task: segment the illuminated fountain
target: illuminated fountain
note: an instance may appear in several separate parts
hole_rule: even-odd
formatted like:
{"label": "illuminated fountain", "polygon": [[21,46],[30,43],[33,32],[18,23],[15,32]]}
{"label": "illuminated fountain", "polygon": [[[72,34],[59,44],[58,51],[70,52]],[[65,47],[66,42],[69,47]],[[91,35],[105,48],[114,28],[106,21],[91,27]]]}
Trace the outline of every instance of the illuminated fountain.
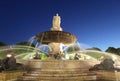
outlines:
{"label": "illuminated fountain", "polygon": [[[53,24],[52,28],[48,31],[42,32],[35,36],[34,36],[30,39],[33,44],[34,41],[32,40],[36,40],[39,42],[37,43],[35,49],[34,47],[26,46],[19,46],[17,45],[13,46],[9,46],[0,48],[0,52],[1,56],[6,55],[2,52],[6,52],[5,53],[10,49],[14,51],[17,50],[19,51],[24,50],[24,51],[20,53],[15,56],[18,63],[22,63],[26,65],[26,63],[28,67],[27,74],[26,72],[23,76],[19,76],[17,81],[74,81],[72,80],[79,81],[93,81],[100,78],[107,79],[115,81],[119,81],[120,72],[115,71],[115,72],[98,71],[90,72],[89,69],[92,65],[92,68],[95,64],[99,64],[101,62],[99,61],[103,59],[106,57],[112,58],[115,63],[115,65],[114,63],[115,68],[120,68],[120,56],[104,52],[92,50],[81,50],[72,52],[69,54],[68,54],[64,51],[68,49],[65,48],[68,48],[76,43],[77,37],[72,34],[68,32],[63,31],[63,30],[60,25],[61,22],[60,17],[57,13],[56,16],[53,17]],[[44,55],[47,54],[47,59],[33,59],[36,53]],[[70,59],[69,57],[74,57],[74,56],[76,53],[81,56],[79,59],[79,60]],[[47,47],[49,49],[47,49],[48,51],[46,52],[40,50],[42,50]],[[56,58],[58,55],[60,58]],[[66,46],[64,49],[62,48],[65,46]],[[65,55],[67,57],[65,60]],[[114,77],[117,76],[117,78]],[[39,43],[40,43],[40,47],[39,44]],[[63,58],[64,56],[64,59],[61,58]],[[102,74],[102,78],[101,76]],[[101,81],[103,81],[102,79]],[[94,57],[95,56],[97,57]]]}
{"label": "illuminated fountain", "polygon": [[[44,45],[48,45],[49,46],[49,50],[47,56],[49,57],[46,60],[34,59],[29,60],[28,66],[29,68],[28,72],[22,76],[18,77],[18,80],[16,81],[71,81],[75,80],[77,81],[92,80],[96,80],[96,74],[91,72],[90,73],[88,68],[90,68],[92,66],[89,61],[71,60],[64,60],[60,59],[64,56],[63,47],[64,46],[68,46],[75,43],[77,39],[74,35],[68,32],[64,32],[60,25],[61,21],[60,17],[57,13],[56,16],[53,17],[53,25],[50,31],[42,32],[40,34],[36,35],[35,39],[39,42]],[[55,58],[59,56],[60,57],[59,59]]]}
{"label": "illuminated fountain", "polygon": [[48,54],[50,55],[54,55],[53,56],[57,54],[63,54],[62,46],[63,48],[63,46],[67,46],[71,44],[75,43],[75,42],[77,39],[74,35],[68,32],[64,32],[60,26],[61,21],[60,20],[60,15],[59,17],[57,13],[56,16],[53,17],[53,25],[51,29],[51,31],[49,31],[43,32],[37,35],[36,37],[37,41],[43,44],[46,44],[50,46],[50,49]]}

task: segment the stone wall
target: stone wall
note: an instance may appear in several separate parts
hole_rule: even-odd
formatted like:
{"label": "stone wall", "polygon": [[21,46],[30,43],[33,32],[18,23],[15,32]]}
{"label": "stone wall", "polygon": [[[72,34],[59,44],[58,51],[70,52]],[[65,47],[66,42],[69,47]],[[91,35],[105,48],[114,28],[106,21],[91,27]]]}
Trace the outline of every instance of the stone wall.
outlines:
{"label": "stone wall", "polygon": [[97,71],[99,72],[95,72],[97,73],[97,77],[98,79],[111,80],[116,81],[120,81],[120,72],[109,72],[101,71]]}
{"label": "stone wall", "polygon": [[16,80],[18,76],[22,76],[24,74],[22,73],[26,73],[22,71],[10,71],[8,72],[1,72],[0,75],[0,81],[12,81]]}
{"label": "stone wall", "polygon": [[31,60],[30,62],[29,60],[29,65],[28,65],[30,69],[38,70],[43,71],[43,70],[48,71],[52,71],[50,70],[58,71],[56,70],[61,71],[69,71],[67,70],[74,71],[83,71],[85,68],[85,70],[89,68],[90,68],[90,66],[87,61],[73,60],[47,60],[43,61],[39,60]]}

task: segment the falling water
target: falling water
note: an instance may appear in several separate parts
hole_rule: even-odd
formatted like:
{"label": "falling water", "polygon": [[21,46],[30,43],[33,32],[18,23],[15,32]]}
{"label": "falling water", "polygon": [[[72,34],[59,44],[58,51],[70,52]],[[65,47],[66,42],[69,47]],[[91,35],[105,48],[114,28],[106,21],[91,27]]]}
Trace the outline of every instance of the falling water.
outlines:
{"label": "falling water", "polygon": [[[68,46],[63,49],[65,53],[66,59],[69,59],[71,56],[74,57],[76,53],[81,56],[86,57],[85,59],[81,58],[79,59],[82,60],[92,60],[97,62],[95,63],[99,63],[100,62],[99,58],[102,56],[105,56],[105,58],[110,58],[116,63],[114,64],[116,68],[120,68],[120,56],[116,55],[116,54],[99,51],[93,50],[85,50],[81,49],[81,48],[81,44],[78,42],[75,43],[75,44]],[[79,51],[74,51],[73,49],[73,52],[68,54],[67,51],[69,47],[75,46],[75,45],[79,47],[80,49]]]}

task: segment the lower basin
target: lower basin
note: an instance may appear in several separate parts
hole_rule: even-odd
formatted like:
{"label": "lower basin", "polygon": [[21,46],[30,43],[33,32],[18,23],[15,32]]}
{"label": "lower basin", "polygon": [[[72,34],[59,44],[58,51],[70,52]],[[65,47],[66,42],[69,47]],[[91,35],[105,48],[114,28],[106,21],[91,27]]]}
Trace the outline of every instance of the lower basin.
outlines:
{"label": "lower basin", "polygon": [[77,81],[81,81],[96,80],[96,73],[92,72],[88,72],[90,71],[87,69],[91,67],[93,62],[91,64],[90,60],[88,63],[88,61],[72,60],[43,60],[45,61],[37,60],[30,60],[28,64],[29,69],[27,73],[26,73],[22,76],[18,77],[18,80],[16,81],[73,81],[73,80]]}

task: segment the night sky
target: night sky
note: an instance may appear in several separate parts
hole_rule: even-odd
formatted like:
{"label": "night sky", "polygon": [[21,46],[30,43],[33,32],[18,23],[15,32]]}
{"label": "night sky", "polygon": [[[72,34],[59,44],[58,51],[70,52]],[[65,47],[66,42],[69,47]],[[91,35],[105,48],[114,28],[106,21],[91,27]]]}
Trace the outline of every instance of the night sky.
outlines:
{"label": "night sky", "polygon": [[53,16],[57,13],[61,16],[61,26],[65,32],[70,32],[78,37],[78,42],[80,42],[83,47],[97,47],[103,50],[106,50],[109,46],[116,47],[116,48],[120,47],[120,0],[0,0],[0,41],[1,41],[9,45],[13,45],[17,43],[18,42],[24,41],[28,41],[31,37],[43,31],[49,31],[52,26],[52,20]]}

